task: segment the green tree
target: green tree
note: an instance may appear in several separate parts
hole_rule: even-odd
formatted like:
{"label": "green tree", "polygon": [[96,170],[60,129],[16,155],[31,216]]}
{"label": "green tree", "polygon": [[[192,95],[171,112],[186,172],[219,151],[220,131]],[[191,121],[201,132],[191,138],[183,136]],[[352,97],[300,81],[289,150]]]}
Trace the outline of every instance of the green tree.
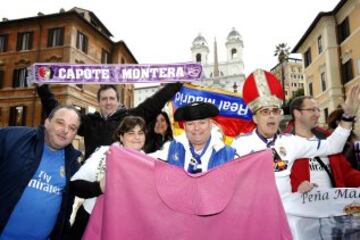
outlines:
{"label": "green tree", "polygon": [[282,64],[288,60],[290,53],[290,47],[285,43],[281,43],[277,45],[274,53],[275,54],[273,55],[278,57],[278,61],[281,65]]}

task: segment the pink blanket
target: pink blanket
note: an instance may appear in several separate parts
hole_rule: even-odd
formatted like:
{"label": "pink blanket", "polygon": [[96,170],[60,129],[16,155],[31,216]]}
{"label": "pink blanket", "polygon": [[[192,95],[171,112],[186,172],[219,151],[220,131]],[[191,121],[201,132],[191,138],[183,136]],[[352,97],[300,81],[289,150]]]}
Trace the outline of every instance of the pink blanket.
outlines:
{"label": "pink blanket", "polygon": [[192,175],[187,174],[183,169],[146,156],[142,153],[122,148],[112,147],[107,163],[106,188],[105,194],[98,198],[97,202],[84,235],[83,239],[100,239],[109,240],[113,239],[152,240],[224,239],[228,240],[235,239],[275,239],[292,239],[291,234],[276,186],[272,165],[271,152],[264,151],[241,158],[235,160],[202,174]]}

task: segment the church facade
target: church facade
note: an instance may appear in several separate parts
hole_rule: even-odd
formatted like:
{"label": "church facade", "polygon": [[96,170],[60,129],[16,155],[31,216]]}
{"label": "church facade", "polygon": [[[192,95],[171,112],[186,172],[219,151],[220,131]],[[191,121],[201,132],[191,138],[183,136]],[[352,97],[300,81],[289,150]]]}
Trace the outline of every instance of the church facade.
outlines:
{"label": "church facade", "polygon": [[209,52],[210,54],[209,46],[205,38],[200,34],[193,40],[191,49],[192,57],[192,61],[197,62],[202,64],[204,74],[202,79],[195,83],[206,87],[217,88],[235,93],[241,93],[243,83],[245,79],[244,71],[243,52],[243,41],[241,36],[237,30],[233,28],[228,35],[225,42],[226,52],[226,61],[219,61],[218,57],[217,42],[215,38],[213,52],[213,62],[209,62]]}

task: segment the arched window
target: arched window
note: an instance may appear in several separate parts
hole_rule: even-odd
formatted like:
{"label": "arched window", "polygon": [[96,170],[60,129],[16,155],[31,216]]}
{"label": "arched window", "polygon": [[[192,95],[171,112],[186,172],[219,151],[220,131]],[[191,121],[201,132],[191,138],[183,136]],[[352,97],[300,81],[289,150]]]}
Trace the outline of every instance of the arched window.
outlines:
{"label": "arched window", "polygon": [[201,60],[201,54],[199,53],[197,54],[196,55],[196,62],[199,62],[200,64]]}
{"label": "arched window", "polygon": [[232,50],[231,48],[231,59],[237,58],[237,51],[234,47]]}

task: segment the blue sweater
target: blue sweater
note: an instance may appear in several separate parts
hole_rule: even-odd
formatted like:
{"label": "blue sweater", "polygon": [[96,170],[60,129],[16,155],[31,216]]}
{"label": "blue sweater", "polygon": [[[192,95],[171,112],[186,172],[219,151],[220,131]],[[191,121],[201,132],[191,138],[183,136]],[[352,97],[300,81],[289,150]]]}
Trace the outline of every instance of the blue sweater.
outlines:
{"label": "blue sweater", "polygon": [[[23,192],[39,166],[42,155],[44,144],[44,126],[37,129],[22,127],[9,127],[0,129],[0,175],[1,179],[0,184],[0,236],[10,216],[17,203],[21,197]],[[66,183],[63,193],[61,207],[57,220],[51,235],[51,239],[63,239],[65,234],[70,226],[69,220],[75,195],[69,194],[69,182],[72,175],[78,170],[79,166],[77,159],[80,155],[80,152],[74,149],[72,145],[65,147],[65,161]]]}

